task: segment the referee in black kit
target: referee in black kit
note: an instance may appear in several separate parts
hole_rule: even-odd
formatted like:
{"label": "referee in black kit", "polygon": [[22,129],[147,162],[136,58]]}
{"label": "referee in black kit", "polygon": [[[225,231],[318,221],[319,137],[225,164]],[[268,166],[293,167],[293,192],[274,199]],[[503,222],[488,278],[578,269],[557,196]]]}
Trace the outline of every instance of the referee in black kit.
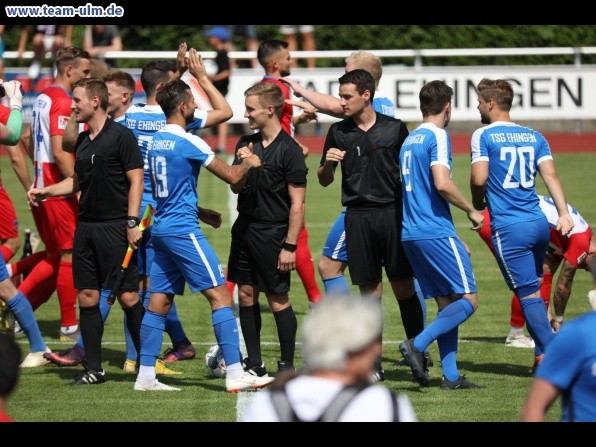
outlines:
{"label": "referee in black kit", "polygon": [[[348,263],[352,283],[359,286],[361,294],[381,297],[383,266],[398,303],[407,339],[417,336],[424,328],[423,311],[415,290],[412,269],[401,244],[402,200],[399,159],[399,151],[409,133],[403,121],[375,112],[372,106],[375,90],[374,78],[366,70],[354,69],[339,78],[339,96],[345,119],[332,125],[328,132],[318,172],[319,183],[325,187],[332,183],[337,165],[341,163],[342,179],[342,204],[346,207],[345,226]],[[379,359],[371,381],[384,381],[384,372]]]}
{"label": "referee in black kit", "polygon": [[[119,270],[129,244],[135,249],[142,236],[138,226],[138,218],[143,187],[143,161],[134,135],[128,128],[111,120],[107,114],[108,91],[104,82],[98,79],[88,78],[76,82],[72,95],[72,109],[77,123],[87,123],[88,129],[79,135],[75,148],[75,173],[59,183],[42,188],[32,188],[28,194],[31,202],[37,202],[46,198],[80,191],[80,206],[73,251],[73,268],[74,284],[78,291],[81,333],[85,348],[84,371],[70,383],[74,385],[105,383],[106,379],[101,363],[101,343],[103,332],[103,321],[99,303],[101,289],[110,289]],[[136,348],[140,352],[140,328],[144,310],[138,295],[138,280],[135,255],[133,256],[123,282],[118,297],[127,318],[127,323]]]}

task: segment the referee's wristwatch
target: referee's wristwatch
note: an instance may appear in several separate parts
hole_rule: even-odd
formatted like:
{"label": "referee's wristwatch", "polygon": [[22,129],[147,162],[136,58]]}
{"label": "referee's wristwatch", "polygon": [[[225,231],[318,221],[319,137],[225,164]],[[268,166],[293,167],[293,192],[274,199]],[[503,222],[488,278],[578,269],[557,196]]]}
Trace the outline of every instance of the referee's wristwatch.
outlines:
{"label": "referee's wristwatch", "polygon": [[140,222],[140,219],[136,216],[127,216],[126,225],[127,228],[132,229],[138,226]]}
{"label": "referee's wristwatch", "polygon": [[292,253],[296,251],[297,247],[297,245],[296,244],[292,244],[285,242],[282,245],[282,249]]}

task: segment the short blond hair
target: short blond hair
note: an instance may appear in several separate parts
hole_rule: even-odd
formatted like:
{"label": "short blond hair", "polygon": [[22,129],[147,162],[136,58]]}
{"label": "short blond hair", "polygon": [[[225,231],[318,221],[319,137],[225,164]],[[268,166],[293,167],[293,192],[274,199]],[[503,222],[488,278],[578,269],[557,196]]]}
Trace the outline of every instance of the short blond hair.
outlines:
{"label": "short blond hair", "polygon": [[371,53],[364,51],[353,52],[346,60],[346,63],[351,62],[354,64],[354,69],[362,69],[368,71],[373,77],[373,78],[377,87],[382,76],[383,71],[381,59],[377,56]]}

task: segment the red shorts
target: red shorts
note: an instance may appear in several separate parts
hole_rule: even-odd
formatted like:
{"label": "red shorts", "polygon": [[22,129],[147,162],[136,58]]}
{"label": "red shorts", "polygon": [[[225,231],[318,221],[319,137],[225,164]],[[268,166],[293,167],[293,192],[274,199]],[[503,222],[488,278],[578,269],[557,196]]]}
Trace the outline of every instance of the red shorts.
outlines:
{"label": "red shorts", "polygon": [[32,212],[36,226],[41,238],[45,245],[47,251],[66,250],[72,250],[73,246],[74,235],[79,209],[79,202],[75,195],[67,199],[46,201],[39,202],[38,206],[31,206]]}
{"label": "red shorts", "polygon": [[0,240],[4,240],[12,238],[19,238],[18,225],[18,221],[13,203],[10,197],[2,184],[0,179]]}

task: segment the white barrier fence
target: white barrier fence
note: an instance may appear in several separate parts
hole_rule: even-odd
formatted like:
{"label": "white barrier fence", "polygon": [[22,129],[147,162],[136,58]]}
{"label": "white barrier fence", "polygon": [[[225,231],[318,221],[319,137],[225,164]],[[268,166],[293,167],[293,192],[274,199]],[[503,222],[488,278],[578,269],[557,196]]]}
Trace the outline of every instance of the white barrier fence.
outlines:
{"label": "white barrier fence", "polygon": [[[483,56],[574,55],[576,60],[574,65],[427,67],[419,65],[409,66],[385,66],[379,88],[397,105],[400,118],[406,121],[417,121],[421,118],[418,106],[418,92],[425,83],[434,79],[442,79],[454,88],[452,121],[478,121],[476,85],[483,77],[508,79],[513,83],[515,94],[513,112],[516,120],[596,120],[596,65],[580,64],[581,55],[596,54],[596,47],[557,47],[552,48],[431,49],[427,50],[369,50],[380,57],[415,57]],[[244,91],[263,77],[261,69],[236,69],[232,72],[227,99],[234,112],[231,123],[245,123],[244,112]],[[334,96],[338,96],[338,79],[344,72],[343,68],[297,69],[292,70],[292,77],[308,88]],[[108,52],[106,57],[143,59],[176,58],[176,51],[142,52],[138,51]],[[295,58],[305,56],[346,58],[353,51],[328,51],[306,52],[296,51],[291,54]],[[202,93],[189,81],[201,106],[210,108]],[[254,58],[254,52],[231,52],[230,56],[237,59]],[[331,117],[320,113],[319,121],[323,123],[336,121]],[[127,70],[138,80],[140,75],[140,69]],[[143,95],[139,90],[134,101],[144,101]],[[207,59],[216,55],[212,52],[200,52]],[[8,51],[4,53],[5,60],[17,56]],[[16,69],[5,68],[7,74]],[[4,65],[11,66],[6,60]],[[24,69],[17,70],[22,73]]]}
{"label": "white barrier fence", "polygon": [[[414,67],[422,67],[424,58],[467,57],[508,56],[551,56],[570,55],[574,57],[574,64],[579,67],[582,63],[581,59],[582,55],[591,55],[596,54],[596,47],[524,47],[522,48],[465,48],[443,49],[402,49],[380,50],[365,50],[382,58],[405,58],[414,60]],[[176,58],[177,51],[112,51],[104,53],[106,58],[123,59],[141,59]],[[354,50],[332,50],[328,51],[293,51],[291,56],[295,59],[304,58],[333,58],[346,59]],[[233,51],[228,54],[231,59],[246,60],[257,57],[255,52],[245,51]],[[8,59],[15,59],[19,56],[16,51],[5,51],[3,58]],[[215,58],[215,51],[200,52],[206,58]],[[32,51],[28,51],[23,54],[23,59],[30,59],[34,56]]]}

